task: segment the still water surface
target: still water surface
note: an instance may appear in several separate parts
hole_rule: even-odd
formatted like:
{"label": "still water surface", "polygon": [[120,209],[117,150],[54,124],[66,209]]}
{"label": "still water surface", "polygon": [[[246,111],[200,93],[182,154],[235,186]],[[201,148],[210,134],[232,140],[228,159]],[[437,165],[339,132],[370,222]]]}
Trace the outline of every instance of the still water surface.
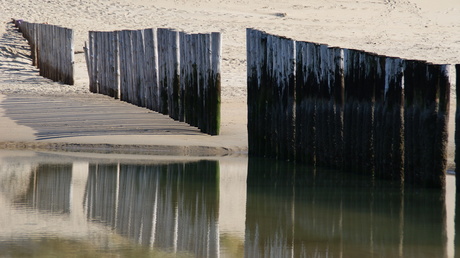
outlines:
{"label": "still water surface", "polygon": [[235,158],[221,158],[214,160],[174,160],[170,157],[162,159],[145,157],[110,156],[78,155],[1,151],[0,156],[0,257],[245,257],[455,257],[455,185],[453,176],[448,176],[447,191],[401,189],[390,184],[362,176],[257,159]]}

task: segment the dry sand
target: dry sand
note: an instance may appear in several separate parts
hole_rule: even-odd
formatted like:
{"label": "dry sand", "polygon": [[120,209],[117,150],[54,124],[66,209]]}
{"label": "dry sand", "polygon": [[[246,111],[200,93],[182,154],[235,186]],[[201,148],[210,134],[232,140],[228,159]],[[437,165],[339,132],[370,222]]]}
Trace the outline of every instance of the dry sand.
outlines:
{"label": "dry sand", "polygon": [[[385,55],[449,64],[460,63],[460,2],[453,0],[356,0],[352,1],[328,0],[313,0],[309,1],[295,0],[276,1],[270,0],[167,0],[102,0],[98,1],[82,0],[40,1],[22,0],[0,0],[0,94],[11,96],[26,94],[37,96],[75,95],[80,96],[90,95],[87,90],[88,82],[83,54],[76,54],[76,86],[64,86],[39,77],[36,70],[29,65],[25,45],[15,38],[8,24],[11,18],[24,19],[31,22],[45,22],[74,29],[76,38],[75,51],[81,51],[90,30],[112,30],[168,27],[189,32],[205,32],[218,31],[223,33],[222,96],[222,135],[211,139],[202,140],[199,136],[193,144],[206,145],[210,141],[219,146],[236,146],[240,152],[246,145],[246,70],[245,29],[250,27],[299,40],[311,41],[347,48],[360,49]],[[20,134],[12,135],[10,141],[20,140],[37,142],[32,127],[17,127],[22,130]],[[183,137],[173,137],[165,138],[157,137],[158,143],[183,145]],[[93,143],[98,138],[83,138],[80,143]],[[2,121],[9,121],[11,126],[16,123],[7,116],[3,115]],[[10,134],[1,133],[0,141],[7,141]],[[113,141],[123,142],[118,136],[104,142],[109,143]],[[54,141],[69,142],[71,138],[63,138]],[[452,153],[453,144],[448,147]],[[449,163],[453,162],[451,154]],[[455,102],[454,95],[451,103]]]}

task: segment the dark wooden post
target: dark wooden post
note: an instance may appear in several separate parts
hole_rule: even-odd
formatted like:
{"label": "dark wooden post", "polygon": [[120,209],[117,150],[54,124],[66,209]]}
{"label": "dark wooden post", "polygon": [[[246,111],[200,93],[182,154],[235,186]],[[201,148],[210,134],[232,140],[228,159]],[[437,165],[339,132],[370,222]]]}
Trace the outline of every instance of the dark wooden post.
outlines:
{"label": "dark wooden post", "polygon": [[345,98],[344,113],[343,117],[344,121],[344,130],[343,134],[344,140],[344,170],[349,171],[355,169],[354,164],[356,161],[355,157],[357,141],[359,140],[356,133],[357,127],[356,117],[357,119],[356,88],[356,78],[357,61],[358,51],[350,49],[344,49],[344,92]]}
{"label": "dark wooden post", "polygon": [[248,149],[249,155],[253,156],[257,156],[259,155],[257,143],[257,137],[255,132],[257,129],[256,125],[257,121],[256,99],[257,95],[257,90],[259,87],[259,79],[258,75],[259,71],[257,67],[258,48],[260,43],[258,45],[257,37],[258,31],[248,28],[246,30],[246,44],[247,66],[247,119],[248,141]]}
{"label": "dark wooden post", "polygon": [[156,29],[144,29],[144,45],[145,49],[144,51],[145,65],[143,69],[144,70],[145,82],[144,94],[146,107],[151,110],[158,111],[158,61],[157,40]]}
{"label": "dark wooden post", "polygon": [[[456,76],[456,97],[457,95],[456,102],[455,127],[455,154],[456,174],[460,174],[460,165],[456,165],[460,163],[460,107],[460,98],[457,96],[460,96],[460,64],[456,64],[455,66]],[[460,178],[456,177],[456,187],[457,197],[459,196],[460,192]],[[460,204],[460,198],[458,198],[456,202]],[[459,206],[458,204],[457,209],[460,210],[460,205]],[[460,244],[460,239],[458,241]]]}
{"label": "dark wooden post", "polygon": [[330,163],[333,167],[338,168],[342,168],[343,164],[343,126],[344,98],[344,75],[343,50],[339,48],[330,48],[330,70],[331,70],[329,82],[333,96],[333,108],[331,117],[332,121],[332,126],[333,130],[330,136],[333,139],[331,144],[331,158]]}
{"label": "dark wooden post", "polygon": [[168,79],[169,81],[168,66],[169,62],[168,58],[168,29],[160,28],[157,30],[158,42],[158,50],[159,72],[159,112],[163,114],[168,114],[168,110],[169,106],[168,101]]}
{"label": "dark wooden post", "polygon": [[405,60],[404,77],[404,158],[404,178],[406,183],[413,183],[421,180],[421,165],[422,161],[421,152],[423,149],[423,137],[420,133],[420,116],[424,107],[423,106],[423,101],[426,84],[427,65],[425,62],[413,60]]}
{"label": "dark wooden post", "polygon": [[330,150],[328,145],[330,120],[328,109],[329,103],[331,100],[331,92],[329,86],[329,50],[327,45],[322,44],[318,46],[318,61],[317,65],[318,81],[318,94],[316,98],[315,141],[316,145],[316,164],[324,166],[328,164],[328,154]]}
{"label": "dark wooden post", "polygon": [[213,135],[218,135],[220,132],[220,127],[221,91],[221,71],[222,49],[222,38],[221,33],[216,32],[211,34],[211,72],[209,86],[208,110],[209,116],[209,124],[207,133]]}
{"label": "dark wooden post", "polygon": [[120,81],[120,100],[125,101],[126,101],[128,93],[127,92],[127,85],[128,81],[126,58],[127,57],[126,50],[127,52],[126,45],[126,33],[128,33],[124,30],[118,32],[118,37],[119,55],[119,59]]}
{"label": "dark wooden post", "polygon": [[438,75],[439,92],[437,94],[438,98],[437,116],[435,138],[434,148],[434,155],[433,159],[435,163],[432,178],[432,186],[436,188],[445,188],[446,181],[447,159],[448,131],[448,122],[450,106],[450,80],[449,75],[450,65],[436,65],[436,72]]}
{"label": "dark wooden post", "polygon": [[382,135],[375,135],[382,143],[382,153],[381,160],[376,160],[381,169],[376,170],[376,175],[382,178],[386,178],[398,182],[402,182],[403,178],[403,139],[402,96],[403,92],[402,85],[403,67],[402,69],[403,59],[387,57],[385,65],[385,85],[384,100],[381,117]]}

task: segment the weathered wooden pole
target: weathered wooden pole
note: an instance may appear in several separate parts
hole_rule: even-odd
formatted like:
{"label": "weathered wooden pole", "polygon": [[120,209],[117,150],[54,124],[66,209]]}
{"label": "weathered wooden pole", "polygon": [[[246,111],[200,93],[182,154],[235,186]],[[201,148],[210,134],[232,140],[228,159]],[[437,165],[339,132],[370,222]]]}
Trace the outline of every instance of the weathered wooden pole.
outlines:
{"label": "weathered wooden pole", "polygon": [[159,92],[158,71],[158,58],[157,41],[157,37],[156,30],[152,29],[144,29],[145,63],[144,70],[145,82],[144,97],[145,99],[146,107],[151,110],[158,111]]}
{"label": "weathered wooden pole", "polygon": [[[456,174],[460,174],[460,165],[456,165],[460,163],[460,109],[460,98],[458,97],[456,99],[456,104],[455,125],[455,154]],[[460,96],[460,64],[456,64],[455,66],[456,76],[456,81],[455,79],[456,85],[456,96],[459,96]],[[460,179],[456,177],[456,188],[457,196],[459,196],[460,192]],[[460,204],[460,198],[458,198],[456,202]],[[456,207],[460,207],[460,205],[459,205]],[[458,242],[460,243],[460,238]],[[460,208],[456,209],[460,210]]]}
{"label": "weathered wooden pole", "polygon": [[282,55],[280,61],[282,69],[281,78],[279,78],[279,83],[281,87],[281,115],[282,119],[279,124],[281,132],[283,130],[281,142],[284,146],[281,150],[281,156],[285,160],[295,161],[295,82],[296,56],[295,41],[287,38],[282,38],[280,47],[282,51]]}
{"label": "weathered wooden pole", "polygon": [[318,93],[316,97],[316,111],[315,128],[316,160],[316,164],[323,166],[327,166],[327,158],[329,151],[328,146],[328,142],[329,118],[328,105],[331,98],[329,84],[329,50],[327,45],[321,44],[318,48],[318,62],[316,67],[318,75]]}
{"label": "weathered wooden pole", "polygon": [[119,46],[119,52],[120,74],[120,98],[122,101],[129,102],[129,90],[131,78],[130,69],[131,60],[130,47],[131,43],[130,38],[128,34],[130,33],[127,29],[119,32],[118,44]]}
{"label": "weathered wooden pole", "polygon": [[65,32],[65,44],[67,47],[65,52],[66,58],[66,59],[65,63],[67,68],[66,71],[64,82],[65,83],[69,85],[74,85],[75,83],[75,78],[74,80],[75,74],[75,70],[74,66],[75,62],[75,54],[74,35],[74,31],[71,29],[67,29],[66,27]]}
{"label": "weathered wooden pole", "polygon": [[183,121],[184,121],[190,124],[191,119],[192,103],[191,97],[192,93],[192,77],[193,69],[191,56],[192,54],[191,35],[186,33],[181,33],[180,36],[181,44],[180,48],[181,52],[180,58],[181,58],[180,62],[181,70],[181,96],[183,112]]}
{"label": "weathered wooden pole", "polygon": [[278,107],[277,97],[278,93],[278,89],[276,85],[275,75],[279,72],[276,61],[278,57],[279,53],[277,50],[278,41],[278,37],[274,35],[267,35],[267,63],[266,67],[267,75],[267,81],[261,85],[263,86],[266,85],[267,95],[265,96],[266,100],[266,111],[263,124],[264,124],[263,129],[266,130],[265,134],[267,138],[267,144],[264,148],[265,152],[266,152],[265,156],[271,158],[276,158],[278,151],[278,135],[279,133],[277,129],[278,119],[276,111],[276,107]]}
{"label": "weathered wooden pole", "polygon": [[188,102],[192,105],[189,105],[190,109],[190,124],[198,127],[199,123],[200,106],[199,99],[199,76],[200,63],[198,58],[199,48],[199,34],[192,34],[190,39],[191,43],[191,47],[190,56],[192,64],[192,72],[189,93],[190,98]]}
{"label": "weathered wooden pole", "polygon": [[306,122],[306,152],[307,164],[313,165],[317,164],[317,151],[318,146],[316,137],[318,128],[317,129],[318,117],[318,101],[320,94],[320,82],[321,78],[320,67],[320,52],[321,46],[320,44],[310,43],[307,47],[307,80],[306,84],[307,90],[307,99]]}
{"label": "weathered wooden pole", "polygon": [[383,76],[378,77],[379,69],[379,56],[370,53],[362,52],[360,54],[360,80],[361,88],[360,90],[361,94],[359,103],[360,115],[361,117],[359,123],[361,127],[361,144],[358,148],[358,154],[360,162],[358,166],[361,172],[368,174],[374,174],[374,138],[375,138],[374,131],[374,121],[375,99],[375,90],[379,81],[381,81]]}
{"label": "weathered wooden pole", "polygon": [[167,48],[166,37],[167,29],[159,28],[157,29],[158,43],[158,51],[159,73],[159,108],[158,112],[164,114],[168,114],[168,95],[167,76],[168,78],[167,71]]}
{"label": "weathered wooden pole", "polygon": [[135,105],[139,106],[144,107],[146,106],[144,93],[145,89],[145,80],[144,69],[145,65],[144,38],[143,30],[137,30],[133,32],[133,53],[134,51],[133,58],[134,78],[133,93],[134,97],[133,101]]}
{"label": "weathered wooden pole", "polygon": [[219,135],[220,131],[221,101],[221,72],[222,50],[222,37],[221,33],[215,32],[211,34],[211,72],[210,79],[208,104],[209,120],[208,130],[207,133],[213,135]]}
{"label": "weathered wooden pole", "polygon": [[356,132],[356,119],[357,115],[356,108],[357,108],[356,103],[356,78],[355,72],[357,64],[356,59],[357,54],[358,56],[358,51],[350,49],[344,49],[344,82],[345,98],[344,113],[343,117],[344,121],[344,130],[343,134],[344,140],[344,168],[347,172],[354,169],[354,162],[356,162],[355,156],[355,152],[356,146],[358,139]]}
{"label": "weathered wooden pole", "polygon": [[403,59],[387,57],[385,63],[385,81],[384,102],[381,110],[381,114],[379,118],[381,122],[381,134],[374,136],[381,142],[380,147],[381,155],[379,155],[380,159],[376,160],[376,166],[377,168],[375,172],[376,176],[392,180],[398,182],[402,182],[403,178],[403,124],[402,103],[403,85],[402,81],[403,75]]}
{"label": "weathered wooden pole", "polygon": [[176,120],[179,120],[180,95],[180,69],[179,71],[180,63],[180,56],[179,33],[174,30],[170,30],[170,37],[171,55],[170,53],[171,66],[170,71],[171,85],[169,105],[170,113],[170,117]]}
{"label": "weathered wooden pole", "polygon": [[208,109],[209,82],[210,77],[211,61],[210,51],[211,43],[211,34],[199,34],[200,36],[199,45],[200,47],[198,59],[200,60],[200,75],[199,79],[200,107],[200,112],[199,114],[200,118],[198,126],[202,132],[206,132],[208,122],[209,124]]}
{"label": "weathered wooden pole", "polygon": [[105,95],[107,95],[107,83],[106,79],[107,71],[106,66],[107,68],[107,42],[106,38],[107,34],[106,32],[99,32],[97,33],[98,37],[98,45],[100,46],[98,49],[98,54],[100,58],[98,60],[98,71],[99,69],[98,76],[99,86],[98,93]]}
{"label": "weathered wooden pole", "polygon": [[435,161],[432,177],[432,187],[444,189],[446,182],[447,158],[448,132],[448,123],[450,107],[450,65],[436,65],[436,72],[438,75],[439,91],[437,94],[438,98],[437,105],[438,103],[437,112],[437,120],[436,122],[437,126],[435,136],[436,136],[434,146],[435,147],[433,160]]}
{"label": "weathered wooden pole", "polygon": [[247,119],[248,141],[248,149],[249,155],[254,156],[260,156],[257,143],[257,137],[255,132],[257,129],[256,125],[258,116],[257,111],[256,99],[257,95],[257,90],[259,87],[259,70],[257,69],[257,65],[258,49],[260,44],[257,37],[258,31],[248,28],[246,30],[246,44],[247,66]]}
{"label": "weathered wooden pole", "polygon": [[343,164],[343,131],[344,93],[344,75],[343,50],[339,48],[330,48],[330,77],[329,82],[331,89],[333,97],[333,110],[331,110],[332,114],[332,126],[333,130],[330,136],[333,139],[331,144],[331,155],[330,166],[337,168],[342,168]]}
{"label": "weathered wooden pole", "polygon": [[127,86],[126,90],[127,94],[126,97],[126,101],[129,103],[133,103],[134,95],[134,90],[133,90],[135,82],[134,63],[134,54],[133,47],[134,49],[133,35],[134,31],[130,30],[126,30],[128,31],[125,31],[125,36],[126,60],[125,58],[127,73],[126,72],[127,80]]}
{"label": "weathered wooden pole", "polygon": [[249,62],[248,65],[248,122],[249,154],[255,156],[268,156],[271,142],[270,143],[269,133],[271,129],[269,126],[269,119],[267,118],[268,98],[271,93],[269,90],[269,74],[271,66],[268,69],[271,60],[272,52],[268,49],[269,43],[269,35],[261,31],[248,29],[247,34],[248,39],[247,54]]}
{"label": "weathered wooden pole", "polygon": [[120,97],[120,82],[119,59],[119,50],[118,41],[119,33],[116,31],[110,33],[109,43],[110,45],[110,56],[109,71],[111,78],[110,85],[109,96],[116,98],[114,99],[119,99]]}
{"label": "weathered wooden pole", "polygon": [[179,121],[185,121],[185,117],[186,103],[185,99],[186,97],[186,86],[189,80],[189,68],[188,70],[189,63],[188,56],[189,47],[186,40],[187,36],[186,32],[179,32],[179,60],[180,84],[179,90],[180,92],[179,109],[178,113]]}
{"label": "weathered wooden pole", "polygon": [[422,159],[421,156],[423,137],[420,133],[420,116],[423,109],[423,101],[425,88],[427,83],[426,79],[427,69],[427,65],[425,62],[413,60],[406,60],[404,67],[404,180],[408,183],[413,183],[420,180],[421,166]]}

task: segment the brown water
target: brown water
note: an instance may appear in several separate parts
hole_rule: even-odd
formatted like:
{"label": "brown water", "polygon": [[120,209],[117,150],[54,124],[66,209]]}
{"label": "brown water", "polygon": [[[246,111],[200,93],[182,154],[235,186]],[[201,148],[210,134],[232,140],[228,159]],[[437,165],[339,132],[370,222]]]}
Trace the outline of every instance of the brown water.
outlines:
{"label": "brown water", "polygon": [[227,157],[214,160],[178,159],[142,156],[63,154],[0,151],[0,257],[265,257],[455,257],[455,185],[453,176],[448,176],[447,191],[401,189],[371,178],[329,170],[322,170],[265,160]]}

